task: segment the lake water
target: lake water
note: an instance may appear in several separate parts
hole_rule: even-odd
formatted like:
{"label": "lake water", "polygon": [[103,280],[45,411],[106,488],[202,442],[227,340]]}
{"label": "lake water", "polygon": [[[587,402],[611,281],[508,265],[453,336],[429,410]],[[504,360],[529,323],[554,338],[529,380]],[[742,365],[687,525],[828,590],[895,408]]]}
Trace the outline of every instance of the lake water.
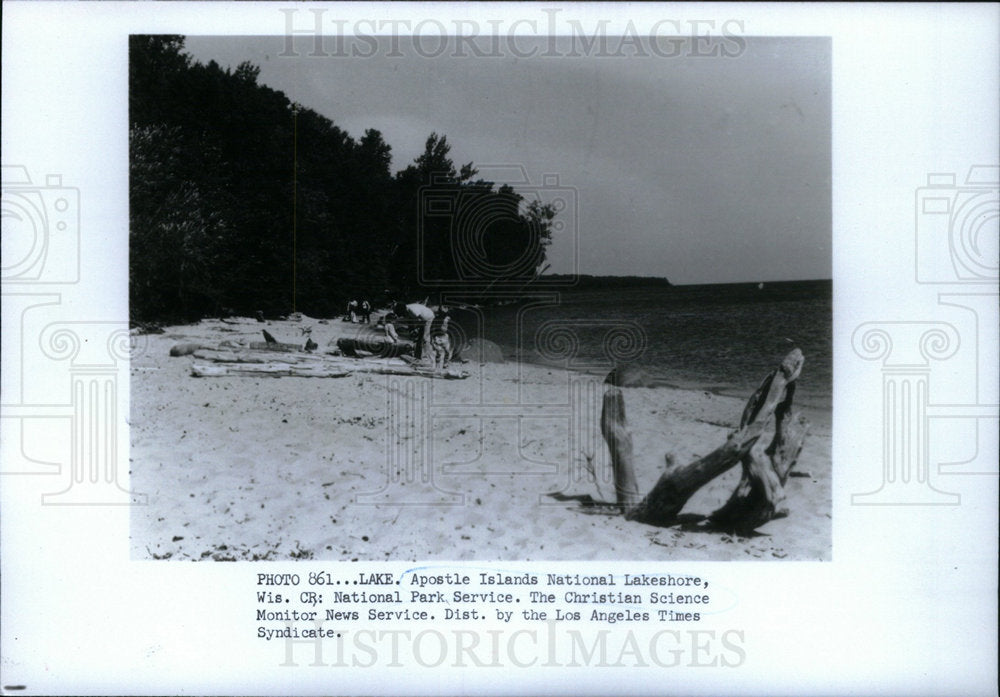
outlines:
{"label": "lake water", "polygon": [[[796,402],[829,410],[832,402],[832,281],[799,281],[789,282],[662,287],[648,286],[609,289],[563,290],[558,295],[542,293],[517,305],[490,308],[475,321],[484,337],[501,344],[506,354],[531,362],[546,363],[603,375],[618,362],[633,362],[668,384],[746,398],[793,347],[800,347],[806,359],[796,393]],[[477,332],[470,321],[457,318],[470,336]]]}

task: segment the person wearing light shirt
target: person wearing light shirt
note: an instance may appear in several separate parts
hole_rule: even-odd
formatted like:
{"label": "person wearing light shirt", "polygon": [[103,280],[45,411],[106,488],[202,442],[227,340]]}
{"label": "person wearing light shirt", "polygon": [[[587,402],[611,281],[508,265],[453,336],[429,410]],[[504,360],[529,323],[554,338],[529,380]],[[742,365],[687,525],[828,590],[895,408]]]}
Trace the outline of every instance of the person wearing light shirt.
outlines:
{"label": "person wearing light shirt", "polygon": [[396,308],[396,312],[403,315],[409,319],[423,322],[423,329],[421,339],[417,344],[416,359],[425,361],[432,360],[431,329],[436,314],[428,307],[420,303],[410,303],[405,305],[397,304]]}

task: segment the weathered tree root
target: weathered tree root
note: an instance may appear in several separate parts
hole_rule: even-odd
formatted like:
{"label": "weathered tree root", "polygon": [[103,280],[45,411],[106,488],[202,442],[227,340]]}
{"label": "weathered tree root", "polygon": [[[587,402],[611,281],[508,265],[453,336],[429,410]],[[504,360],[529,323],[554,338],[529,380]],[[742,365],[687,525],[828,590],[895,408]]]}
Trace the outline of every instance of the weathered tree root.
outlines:
{"label": "weathered tree root", "polygon": [[[728,502],[709,517],[712,525],[742,533],[750,532],[772,519],[788,514],[784,506],[784,485],[801,451],[809,426],[808,421],[792,408],[795,383],[805,359],[798,348],[787,355],[778,368],[768,375],[747,402],[739,427],[724,444],[709,454],[686,465],[673,467],[664,473],[650,492],[639,501],[632,459],[632,438],[627,426],[622,392],[613,386],[605,392],[601,421],[601,429],[610,451],[615,481],[616,498],[627,519],[654,525],[667,525],[676,522],[678,514],[693,494],[708,482],[740,463],[743,467],[743,476]],[[775,424],[773,436],[768,440],[764,437],[773,415]]]}

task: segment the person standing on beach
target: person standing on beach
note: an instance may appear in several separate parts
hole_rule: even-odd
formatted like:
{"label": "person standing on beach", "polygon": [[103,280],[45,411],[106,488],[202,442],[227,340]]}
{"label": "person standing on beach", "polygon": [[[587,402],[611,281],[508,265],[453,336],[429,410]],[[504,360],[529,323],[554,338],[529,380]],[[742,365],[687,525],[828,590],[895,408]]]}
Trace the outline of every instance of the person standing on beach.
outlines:
{"label": "person standing on beach", "polygon": [[393,344],[397,344],[401,341],[393,323],[396,317],[393,313],[388,313],[383,319],[383,325],[387,341]]}
{"label": "person standing on beach", "polygon": [[421,303],[411,303],[404,305],[400,302],[396,307],[396,313],[405,317],[412,321],[418,321],[423,323],[422,337],[416,344],[415,357],[419,360],[430,360],[432,356],[431,337],[432,326],[436,314],[428,307]]}
{"label": "person standing on beach", "polygon": [[433,323],[431,341],[431,345],[433,352],[433,363],[435,368],[443,369],[447,368],[451,358],[451,344],[448,332],[448,327],[450,320],[447,308],[439,305],[438,312],[438,318]]}
{"label": "person standing on beach", "polygon": [[367,299],[362,299],[360,306],[360,318],[362,323],[366,324],[370,324],[371,314],[372,309],[371,305]]}

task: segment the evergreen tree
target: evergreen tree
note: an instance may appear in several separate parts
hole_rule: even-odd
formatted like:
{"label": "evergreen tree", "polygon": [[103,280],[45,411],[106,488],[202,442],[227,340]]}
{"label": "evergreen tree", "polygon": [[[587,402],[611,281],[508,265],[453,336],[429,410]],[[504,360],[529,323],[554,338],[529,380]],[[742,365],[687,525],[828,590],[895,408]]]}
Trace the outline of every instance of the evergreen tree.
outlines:
{"label": "evergreen tree", "polygon": [[[184,51],[183,36],[131,36],[130,41],[130,313],[134,320],[192,319],[230,309],[248,315],[259,309],[271,315],[297,310],[317,315],[338,315],[349,298],[379,299],[387,287],[397,297],[416,297],[458,280],[480,285],[484,279],[530,277],[543,260],[554,212],[537,202],[526,203],[514,189],[478,179],[472,162],[455,168],[446,136],[431,133],[421,154],[408,166],[392,175],[392,149],[378,130],[368,129],[357,142],[328,118],[259,83],[260,68],[246,61],[233,70],[194,62]],[[452,214],[442,214],[427,203],[441,199],[452,202]]]}

